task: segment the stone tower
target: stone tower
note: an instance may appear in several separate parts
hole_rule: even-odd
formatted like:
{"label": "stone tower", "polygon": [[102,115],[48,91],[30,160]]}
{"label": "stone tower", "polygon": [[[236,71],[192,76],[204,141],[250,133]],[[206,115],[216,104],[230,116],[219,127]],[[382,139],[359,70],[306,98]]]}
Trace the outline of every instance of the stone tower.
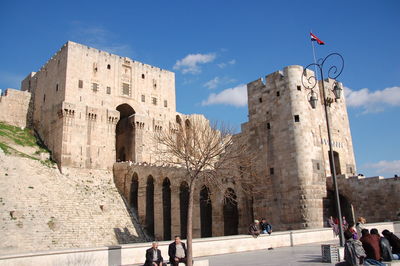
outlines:
{"label": "stone tower", "polygon": [[[277,229],[293,229],[323,227],[324,206],[324,200],[327,196],[327,189],[326,182],[330,175],[330,167],[328,153],[328,140],[320,87],[317,85],[316,89],[320,98],[316,109],[312,109],[308,101],[308,91],[302,86],[301,77],[304,69],[300,66],[288,66],[282,70],[266,76],[266,83],[259,79],[248,84],[248,99],[249,121],[242,125],[242,133],[249,136],[252,147],[259,155],[258,168],[260,172],[259,189],[253,198],[254,213],[256,218],[265,217],[273,223]],[[348,174],[353,175],[355,171],[355,163],[350,130],[346,107],[344,98],[332,103],[329,109],[329,114],[331,118],[333,145],[338,174]],[[333,80],[326,80],[326,88],[332,88]],[[334,99],[333,93],[329,92],[326,96]]]}

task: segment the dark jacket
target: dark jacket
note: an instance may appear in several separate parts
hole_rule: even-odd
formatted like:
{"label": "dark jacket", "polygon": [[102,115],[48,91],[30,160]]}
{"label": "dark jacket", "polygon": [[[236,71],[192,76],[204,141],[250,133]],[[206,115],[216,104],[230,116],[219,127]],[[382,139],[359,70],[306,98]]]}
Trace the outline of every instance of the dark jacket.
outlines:
{"label": "dark jacket", "polygon": [[389,241],[385,237],[381,237],[380,240],[380,244],[382,255],[383,260],[386,261],[392,261],[393,257],[390,244]]}
{"label": "dark jacket", "polygon": [[372,259],[380,261],[381,260],[380,241],[380,237],[377,235],[372,234],[368,234],[360,238],[360,240],[362,243],[367,256],[365,257]]}
{"label": "dark jacket", "polygon": [[249,227],[249,234],[253,236],[254,237],[258,237],[260,234],[260,229],[258,224],[254,223],[252,223]]}
{"label": "dark jacket", "polygon": [[[146,260],[144,266],[153,266],[153,248],[150,248],[146,250]],[[163,262],[163,259],[161,254],[161,250],[157,249],[157,258],[158,256],[157,262],[156,260],[157,265],[161,262]]]}
{"label": "dark jacket", "polygon": [[263,223],[262,221],[260,224],[261,231],[268,231],[266,232],[271,233],[272,229],[272,226],[267,222]]}
{"label": "dark jacket", "polygon": [[[176,252],[176,243],[174,242],[169,245],[168,253],[170,262],[173,263],[175,258]],[[187,250],[185,245],[182,241],[181,243],[185,253],[185,259],[187,256]]]}
{"label": "dark jacket", "polygon": [[390,235],[385,235],[385,236],[389,241],[389,242],[392,247],[392,253],[399,254],[400,254],[400,240],[397,236],[392,233],[388,234]]}

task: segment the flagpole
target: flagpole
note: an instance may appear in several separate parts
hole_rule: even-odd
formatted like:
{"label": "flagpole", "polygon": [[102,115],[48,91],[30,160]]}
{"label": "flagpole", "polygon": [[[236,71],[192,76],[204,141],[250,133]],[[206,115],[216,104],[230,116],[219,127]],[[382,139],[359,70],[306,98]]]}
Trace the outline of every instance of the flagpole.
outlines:
{"label": "flagpole", "polygon": [[[318,73],[316,63],[317,65],[316,56],[314,44],[314,42],[315,41],[311,40],[313,55],[314,62],[315,66],[314,64],[315,71],[315,75],[317,78],[318,80]],[[310,32],[312,33],[312,29]]]}

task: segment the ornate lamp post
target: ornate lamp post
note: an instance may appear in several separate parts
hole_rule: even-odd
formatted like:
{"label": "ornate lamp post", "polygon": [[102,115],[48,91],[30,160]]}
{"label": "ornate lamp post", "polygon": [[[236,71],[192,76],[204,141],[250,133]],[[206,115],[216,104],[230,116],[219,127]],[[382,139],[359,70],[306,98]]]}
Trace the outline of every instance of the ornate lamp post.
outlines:
{"label": "ornate lamp post", "polygon": [[[334,100],[330,98],[327,98],[325,89],[324,74],[324,65],[327,61],[327,59],[334,58],[339,59],[339,66],[335,65],[329,67],[327,74],[328,74],[328,78],[335,79],[340,76],[343,70],[344,66],[344,59],[340,54],[336,53],[332,53],[327,56],[316,63],[312,63],[305,67],[302,76],[302,83],[305,88],[310,90],[308,97],[309,102],[312,108],[315,109],[317,104],[318,98],[317,94],[314,89],[318,83],[317,73],[314,74],[314,76],[307,76],[307,69],[314,66],[316,70],[319,69],[320,78],[322,89],[323,99],[326,121],[328,137],[329,147],[330,151],[329,152],[331,169],[333,182],[335,193],[335,201],[339,223],[339,231],[340,245],[344,246],[343,224],[340,203],[338,187],[337,182],[336,173],[332,143],[330,123],[328,112],[328,107]],[[343,90],[339,82],[335,81],[333,89],[329,89],[334,93],[336,99],[340,99]]]}

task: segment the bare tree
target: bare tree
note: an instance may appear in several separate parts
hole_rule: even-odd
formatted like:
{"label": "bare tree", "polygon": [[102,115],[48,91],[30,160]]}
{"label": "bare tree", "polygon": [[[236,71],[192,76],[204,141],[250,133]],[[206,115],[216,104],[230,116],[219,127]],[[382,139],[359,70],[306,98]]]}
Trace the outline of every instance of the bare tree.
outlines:
{"label": "bare tree", "polygon": [[[242,186],[245,191],[250,191],[253,189],[252,182],[246,182],[252,180],[253,170],[252,164],[253,160],[248,145],[247,139],[241,135],[234,135],[231,129],[221,124],[211,123],[202,116],[192,116],[190,120],[181,121],[176,128],[172,127],[168,130],[162,130],[155,135],[158,150],[159,162],[181,167],[185,168],[189,187],[188,211],[187,224],[187,265],[191,266],[193,257],[192,248],[192,222],[194,190],[198,182],[202,182],[211,186],[220,188],[222,192],[224,179],[228,178],[240,178]],[[236,200],[236,197],[228,193],[224,195],[231,200]]]}

